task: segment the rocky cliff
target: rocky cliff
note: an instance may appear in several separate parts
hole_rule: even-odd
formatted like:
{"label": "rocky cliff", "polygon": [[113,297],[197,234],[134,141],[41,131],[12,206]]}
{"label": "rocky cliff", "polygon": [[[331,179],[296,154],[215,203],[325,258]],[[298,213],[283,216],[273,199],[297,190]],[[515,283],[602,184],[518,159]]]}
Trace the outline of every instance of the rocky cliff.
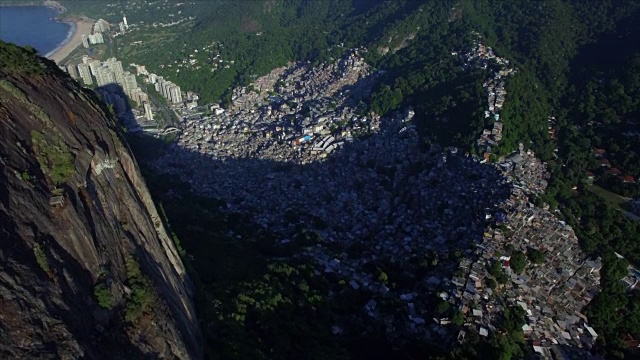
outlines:
{"label": "rocky cliff", "polygon": [[134,158],[121,135],[116,122],[92,92],[83,89],[49,61],[35,56],[33,51],[0,42],[0,228],[0,359],[48,358],[63,359],[141,359],[145,358],[190,359],[201,357],[200,335],[191,298],[191,286],[176,248],[166,233]]}

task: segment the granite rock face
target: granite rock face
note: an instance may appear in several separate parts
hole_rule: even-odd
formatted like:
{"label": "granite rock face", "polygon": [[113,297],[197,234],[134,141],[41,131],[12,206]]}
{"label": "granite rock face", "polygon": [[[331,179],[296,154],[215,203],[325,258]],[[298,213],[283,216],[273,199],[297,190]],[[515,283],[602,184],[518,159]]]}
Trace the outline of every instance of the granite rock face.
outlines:
{"label": "granite rock face", "polygon": [[[34,74],[22,73],[0,63],[0,257],[0,359],[46,358],[65,359],[157,359],[197,359],[202,357],[201,336],[192,301],[192,287],[174,244],[167,234],[136,163],[113,118],[92,92],[83,89],[50,62],[33,56],[33,61],[41,63],[44,71]],[[0,42],[1,47],[11,46]]]}

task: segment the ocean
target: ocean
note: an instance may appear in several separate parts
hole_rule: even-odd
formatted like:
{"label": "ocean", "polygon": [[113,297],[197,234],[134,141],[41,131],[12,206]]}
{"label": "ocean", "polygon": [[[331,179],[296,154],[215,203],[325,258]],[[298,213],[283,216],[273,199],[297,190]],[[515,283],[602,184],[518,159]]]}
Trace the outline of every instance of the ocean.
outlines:
{"label": "ocean", "polygon": [[56,50],[70,39],[73,33],[75,24],[58,22],[53,19],[58,15],[55,10],[41,6],[2,6],[0,9],[0,39],[23,46],[31,46],[35,48],[41,56],[47,56]]}

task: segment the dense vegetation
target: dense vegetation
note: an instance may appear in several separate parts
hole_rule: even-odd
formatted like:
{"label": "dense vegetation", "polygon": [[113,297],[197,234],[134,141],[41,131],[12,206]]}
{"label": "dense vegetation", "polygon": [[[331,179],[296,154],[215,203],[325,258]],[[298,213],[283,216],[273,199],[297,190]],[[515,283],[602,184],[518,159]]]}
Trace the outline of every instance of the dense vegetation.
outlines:
{"label": "dense vegetation", "polygon": [[44,174],[50,177],[54,185],[59,185],[69,179],[75,171],[74,158],[67,145],[57,135],[53,135],[46,137],[43,133],[33,130],[31,134],[32,138],[32,142],[36,153],[36,157]]}
{"label": "dense vegetation", "polygon": [[31,75],[45,73],[48,67],[47,64],[40,59],[34,56],[37,52],[34,48],[28,47],[20,47],[0,40],[0,71],[7,73]]}

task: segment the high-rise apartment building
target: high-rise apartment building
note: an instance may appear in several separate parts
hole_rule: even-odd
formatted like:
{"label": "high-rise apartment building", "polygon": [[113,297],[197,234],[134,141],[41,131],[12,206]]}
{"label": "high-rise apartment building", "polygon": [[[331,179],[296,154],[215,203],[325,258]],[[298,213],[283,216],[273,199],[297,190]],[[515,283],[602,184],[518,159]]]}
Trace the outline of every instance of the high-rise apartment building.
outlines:
{"label": "high-rise apartment building", "polygon": [[131,73],[127,72],[125,72],[124,77],[124,82],[122,86],[124,90],[127,95],[131,96],[133,90],[137,88],[137,83],[135,75]]}
{"label": "high-rise apartment building", "polygon": [[131,99],[137,103],[138,104],[142,104],[149,101],[148,95],[141,90],[143,89],[138,88],[134,88],[131,94]]}
{"label": "high-rise apartment building", "polygon": [[144,106],[145,116],[147,119],[147,120],[152,121],[153,119],[153,115],[150,104],[148,102],[144,102]]}
{"label": "high-rise apartment building", "polygon": [[79,64],[78,67],[79,76],[81,77],[85,85],[89,85],[93,84],[93,80],[91,74],[90,68],[85,64]]}
{"label": "high-rise apartment building", "polygon": [[105,65],[110,69],[111,69],[115,77],[116,82],[120,84],[124,87],[125,80],[124,77],[124,71],[122,65],[123,64],[114,57],[109,59],[105,62]]}
{"label": "high-rise apartment building", "polygon": [[[110,26],[108,22],[103,19],[99,19],[96,23],[100,32],[104,32],[103,33],[109,30],[110,30]],[[95,30],[95,27],[94,28]]]}
{"label": "high-rise apartment building", "polygon": [[80,78],[77,67],[75,65],[71,64],[67,66],[67,71],[69,74],[73,79],[77,79]]}
{"label": "high-rise apartment building", "polygon": [[104,43],[104,39],[102,33],[99,32],[88,36],[89,43],[92,44],[100,44]]}
{"label": "high-rise apartment building", "polygon": [[97,77],[97,70],[100,68],[101,64],[99,60],[90,59],[87,63],[87,64],[90,68],[92,74]]}
{"label": "high-rise apartment building", "polygon": [[180,87],[174,84],[170,87],[169,93],[169,97],[172,103],[176,104],[182,102],[182,95]]}
{"label": "high-rise apartment building", "polygon": [[97,69],[96,76],[96,81],[99,87],[100,86],[104,86],[110,84],[116,83],[116,78],[114,73],[110,68],[103,66],[102,66]]}

